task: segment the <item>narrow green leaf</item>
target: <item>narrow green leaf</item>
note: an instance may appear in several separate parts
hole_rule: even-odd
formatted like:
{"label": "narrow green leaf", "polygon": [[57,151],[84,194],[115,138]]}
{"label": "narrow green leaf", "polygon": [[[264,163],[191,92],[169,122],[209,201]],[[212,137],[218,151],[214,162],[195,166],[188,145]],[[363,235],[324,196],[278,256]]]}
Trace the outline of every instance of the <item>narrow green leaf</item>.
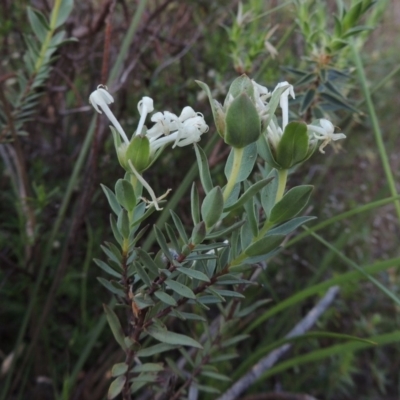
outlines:
{"label": "narrow green leaf", "polygon": [[232,381],[231,380],[231,378],[227,377],[228,376],[216,372],[210,371],[204,371],[204,369],[201,373],[202,376],[204,376],[221,381],[228,382]]}
{"label": "narrow green leaf", "polygon": [[137,249],[137,250],[139,257],[142,261],[143,265],[154,275],[158,276],[159,274],[159,270],[155,261],[148,255],[149,254],[140,248]]}
{"label": "narrow green leaf", "polygon": [[128,364],[124,363],[118,363],[113,365],[111,372],[112,377],[117,377],[126,373],[128,369]]}
{"label": "narrow green leaf", "polygon": [[200,178],[203,187],[206,194],[212,190],[214,186],[213,185],[209,169],[208,161],[206,155],[202,149],[199,145],[195,144],[194,146],[198,165]]}
{"label": "narrow green leaf", "polygon": [[106,186],[102,184],[100,184],[106,196],[110,206],[114,213],[118,216],[120,212],[121,208],[114,193]]}
{"label": "narrow green leaf", "polygon": [[143,363],[145,364],[137,365],[131,370],[131,372],[136,373],[141,373],[156,372],[160,372],[164,370],[163,364],[161,363]]}
{"label": "narrow green leaf", "polygon": [[[55,28],[57,28],[61,26],[67,19],[71,12],[73,8],[73,0],[61,0],[61,5],[58,11]],[[55,12],[54,9],[53,12]]]}
{"label": "narrow green leaf", "polygon": [[182,370],[182,369],[178,367],[174,360],[169,357],[165,357],[167,358],[165,359],[168,365],[175,375],[179,377],[183,380],[187,379],[186,378],[185,375]]}
{"label": "narrow green leaf", "polygon": [[45,38],[46,38],[49,27],[46,20],[45,16],[37,10],[33,10],[31,7],[27,7],[28,18],[32,29],[35,34],[36,35],[40,42],[44,42]]}
{"label": "narrow green leaf", "polygon": [[307,204],[314,186],[308,185],[301,185],[293,188],[289,190],[279,202],[275,205],[271,211],[270,218],[270,222],[276,224],[292,218],[298,214],[304,209]]}
{"label": "narrow green leaf", "polygon": [[193,223],[196,225],[200,222],[200,204],[199,197],[197,189],[195,182],[193,182],[191,190],[191,211]]}
{"label": "narrow green leaf", "polygon": [[103,304],[104,312],[105,310],[107,320],[115,339],[120,346],[125,352],[127,349],[124,340],[124,333],[122,327],[118,318],[114,311],[110,307],[105,304]]}
{"label": "narrow green leaf", "polygon": [[224,229],[217,231],[214,232],[210,234],[206,235],[206,239],[211,240],[212,240],[223,237],[227,237],[235,230],[237,230],[241,228],[241,226],[245,223],[244,219],[243,221],[239,221]]}
{"label": "narrow green leaf", "polygon": [[251,245],[245,250],[245,254],[250,257],[265,255],[274,250],[281,244],[285,236],[283,235],[271,235],[263,238],[259,240]]}
{"label": "narrow green leaf", "polygon": [[223,211],[224,201],[222,192],[221,187],[217,186],[208,193],[203,201],[201,208],[201,214],[207,228],[210,228],[216,224],[219,220]]}
{"label": "narrow green leaf", "polygon": [[189,346],[201,349],[204,348],[197,341],[185,335],[175,333],[159,327],[154,325],[152,325],[146,329],[149,335],[159,341],[167,344],[185,346]]}
{"label": "narrow green leaf", "polygon": [[233,204],[228,207],[224,208],[224,212],[229,212],[234,210],[244,205],[250,198],[254,197],[256,193],[257,193],[272,181],[275,178],[272,176],[267,178],[266,178],[259,181],[254,184],[248,188],[242,196]]}
{"label": "narrow green leaf", "polygon": [[200,391],[207,393],[214,394],[219,394],[220,392],[221,391],[213,387],[205,385],[200,384],[193,382],[192,385]]}
{"label": "narrow green leaf", "polygon": [[161,248],[162,251],[167,259],[172,262],[173,260],[173,258],[170,253],[170,249],[165,238],[165,237],[159,228],[155,225],[154,226],[154,232],[155,230],[156,239]]}
{"label": "narrow green leaf", "polygon": [[122,278],[122,274],[116,271],[103,261],[99,259],[94,259],[93,261],[104,271],[110,275],[120,279]]}
{"label": "narrow green leaf", "polygon": [[107,398],[109,400],[111,400],[118,396],[121,393],[126,381],[126,376],[120,376],[116,378],[111,384],[108,391]]}
{"label": "narrow green leaf", "polygon": [[156,354],[157,354],[174,349],[179,345],[173,345],[164,343],[161,343],[145,348],[138,350],[137,355],[139,358],[142,357],[150,357]]}
{"label": "narrow green leaf", "polygon": [[189,240],[182,222],[181,220],[176,213],[172,210],[170,210],[170,213],[174,222],[175,226],[179,233],[180,237],[184,243],[188,243]]}
{"label": "narrow green leaf", "polygon": [[172,227],[167,223],[165,223],[165,230],[167,234],[172,247],[178,254],[180,251],[181,247],[178,242],[178,240]]}
{"label": "narrow green leaf", "polygon": [[119,289],[115,287],[107,280],[103,278],[99,277],[97,277],[97,280],[108,290],[112,293],[118,295],[116,296],[124,297],[125,293]]}
{"label": "narrow green leaf", "polygon": [[166,279],[165,282],[166,285],[175,292],[182,296],[187,298],[194,299],[196,298],[196,296],[190,288],[186,286],[179,282],[170,279]]}
{"label": "narrow green leaf", "polygon": [[177,306],[177,302],[176,301],[173,297],[162,291],[156,291],[154,294],[159,300],[168,305],[173,306]]}
{"label": "narrow green leaf", "polygon": [[268,233],[269,234],[279,234],[286,235],[290,233],[296,229],[300,226],[309,221],[316,219],[316,217],[310,216],[301,216],[303,217],[298,217],[294,218],[289,221],[271,229]]}
{"label": "narrow green leaf", "polygon": [[150,278],[144,269],[139,262],[134,262],[134,264],[136,271],[140,278],[147,287],[151,287],[151,280]]}
{"label": "narrow green leaf", "polygon": [[210,282],[210,280],[203,272],[192,269],[187,268],[183,267],[178,267],[177,270],[185,275],[198,280],[206,282]]}
{"label": "narrow green leaf", "polygon": [[315,97],[316,92],[315,89],[311,89],[310,87],[304,95],[302,99],[301,106],[300,104],[299,114],[302,115],[306,112],[311,105]]}

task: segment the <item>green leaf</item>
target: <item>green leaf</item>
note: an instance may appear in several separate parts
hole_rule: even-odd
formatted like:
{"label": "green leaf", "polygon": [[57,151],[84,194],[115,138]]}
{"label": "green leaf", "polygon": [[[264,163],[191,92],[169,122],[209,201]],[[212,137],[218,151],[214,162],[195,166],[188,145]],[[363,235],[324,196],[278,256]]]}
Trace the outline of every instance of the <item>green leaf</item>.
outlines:
{"label": "green leaf", "polygon": [[271,182],[274,178],[275,177],[268,177],[257,182],[248,188],[242,196],[233,204],[228,207],[225,208],[224,211],[229,212],[234,210],[244,205],[250,198],[254,197],[256,193],[257,193]]}
{"label": "green leaf", "polygon": [[99,277],[97,277],[97,280],[108,290],[112,293],[117,295],[121,297],[124,297],[125,293],[111,284],[109,281],[103,278]]}
{"label": "green leaf", "polygon": [[[251,173],[254,167],[257,157],[257,146],[254,142],[244,148],[242,157],[241,162],[240,170],[237,177],[236,182],[237,183],[241,182],[247,179]],[[231,174],[234,160],[234,153],[235,149],[232,149],[226,163],[224,171],[226,177],[228,180]]]}
{"label": "green leaf", "polygon": [[270,216],[270,222],[276,224],[292,218],[298,214],[304,209],[307,204],[314,186],[308,185],[301,185],[293,188],[289,190],[279,202],[275,205],[271,211]]}
{"label": "green leaf", "polygon": [[100,184],[106,196],[110,206],[114,213],[118,216],[120,212],[121,208],[120,204],[119,204],[115,195],[108,187],[102,184]]}
{"label": "green leaf", "polygon": [[40,12],[36,10],[34,10],[30,7],[28,6],[27,8],[28,18],[32,29],[35,34],[39,40],[40,42],[44,42],[45,39],[50,28],[47,23],[45,16]]}
{"label": "green leaf", "polygon": [[131,372],[136,373],[158,372],[160,372],[164,370],[163,364],[161,363],[143,363],[145,364],[137,365],[131,370]]}
{"label": "green leaf", "polygon": [[213,240],[222,237],[228,237],[233,231],[241,228],[241,226],[245,223],[244,219],[243,221],[239,221],[228,227],[224,229],[217,231],[214,232],[210,234],[206,235],[206,239],[211,240]]}
{"label": "green leaf", "polygon": [[228,382],[232,381],[231,380],[231,378],[227,377],[228,376],[216,372],[210,371],[204,371],[204,369],[201,373],[202,376],[204,376],[221,381]]}
{"label": "green leaf", "polygon": [[262,306],[273,301],[270,299],[262,299],[264,300],[259,300],[255,302],[249,306],[236,312],[235,315],[235,317],[242,318],[246,317]]}
{"label": "green leaf", "polygon": [[128,369],[128,364],[124,363],[118,363],[113,365],[111,372],[112,377],[117,377],[126,373]]}
{"label": "green leaf", "polygon": [[303,217],[298,217],[291,220],[270,230],[267,234],[279,234],[286,235],[290,233],[305,223],[311,220],[316,219],[316,217],[310,216],[301,216]]}
{"label": "green leaf", "polygon": [[229,361],[235,358],[238,358],[238,354],[236,353],[229,353],[227,354],[223,354],[210,358],[210,363],[213,364],[215,363]]}
{"label": "green leaf", "polygon": [[240,93],[230,104],[226,116],[226,132],[224,138],[225,142],[235,148],[243,148],[257,141],[261,133],[261,121],[255,106],[253,102],[246,93]]}
{"label": "green leaf", "polygon": [[211,178],[207,157],[202,149],[198,144],[194,144],[194,145],[199,172],[201,182],[204,190],[206,194],[212,190],[213,188],[213,184]]}
{"label": "green leaf", "polygon": [[[204,83],[196,80],[196,82],[206,93],[208,97],[212,111],[213,116],[214,120],[217,130],[218,134],[223,138],[225,133],[225,116],[221,105],[217,101],[212,98],[212,95],[210,90],[207,84]],[[195,150],[197,146],[195,144]]]}
{"label": "green leaf", "polygon": [[142,357],[150,357],[156,354],[157,354],[174,349],[180,345],[173,345],[164,343],[161,343],[145,348],[138,350],[137,355],[139,358]]}
{"label": "green leaf", "polygon": [[177,306],[177,302],[176,301],[173,297],[162,291],[156,291],[154,294],[159,300],[168,305],[173,306]]}
{"label": "green leaf", "polygon": [[126,376],[120,376],[116,378],[111,384],[108,391],[107,398],[109,400],[111,400],[118,396],[121,393],[126,381]]}
{"label": "green leaf", "polygon": [[110,215],[110,224],[113,234],[114,237],[120,246],[122,246],[123,240],[123,238],[120,232],[119,232],[115,218],[111,213]]}
{"label": "green leaf", "polygon": [[136,198],[134,190],[132,184],[128,181],[124,179],[119,179],[116,183],[115,188],[115,192],[116,198],[120,205],[126,209],[127,211],[132,212],[136,206]]}
{"label": "green leaf", "polygon": [[261,203],[264,210],[266,216],[269,218],[271,211],[275,204],[276,196],[278,189],[279,180],[278,177],[278,173],[276,169],[273,169],[268,175],[268,177],[273,179],[270,185],[264,188],[261,192]]}
{"label": "green leaf", "polygon": [[200,391],[207,393],[214,394],[219,394],[220,392],[221,391],[213,387],[205,385],[202,385],[195,382],[193,382],[192,385]]}
{"label": "green leaf", "polygon": [[152,325],[146,329],[147,333],[154,338],[159,341],[167,344],[174,345],[185,346],[189,346],[201,349],[204,348],[197,341],[185,335],[175,333],[159,327],[154,325]]}
{"label": "green leaf", "polygon": [[190,288],[186,286],[179,282],[170,279],[166,279],[165,282],[166,285],[175,292],[184,297],[191,299],[195,299],[197,297],[196,296]]}
{"label": "green leaf", "polygon": [[175,226],[177,229],[179,233],[180,237],[184,243],[188,243],[189,240],[182,222],[176,213],[172,210],[170,210],[170,213],[174,222]]}
{"label": "green leaf", "polygon": [[139,262],[134,262],[134,265],[137,273],[140,278],[147,287],[151,287],[152,283],[150,278]]}
{"label": "green leaf", "polygon": [[165,223],[165,230],[167,234],[172,248],[178,253],[180,252],[180,250],[181,246],[179,245],[178,240],[172,227],[167,223]]}
{"label": "green leaf", "polygon": [[165,237],[159,228],[155,225],[154,224],[154,228],[156,239],[161,248],[162,252],[163,252],[165,257],[171,262],[173,261],[173,258],[170,253],[170,249],[165,238]]}
{"label": "green leaf", "polygon": [[182,369],[178,367],[174,360],[169,357],[166,357],[165,359],[168,365],[174,374],[184,380],[186,379],[185,375],[182,370]]}
{"label": "green leaf", "polygon": [[197,189],[196,184],[193,182],[191,190],[191,211],[193,223],[196,225],[200,222],[200,206],[199,197]]}
{"label": "green leaf", "polygon": [[320,96],[330,104],[334,105],[340,109],[342,109],[357,113],[359,113],[359,110],[351,105],[343,99],[338,96],[331,93],[328,93],[324,92],[326,93],[321,93]]}
{"label": "green leaf", "polygon": [[122,275],[118,272],[113,269],[107,264],[101,260],[99,259],[94,259],[93,261],[104,271],[110,275],[120,279],[122,278]]}
{"label": "green leaf", "polygon": [[282,242],[285,236],[283,235],[270,235],[259,240],[248,247],[244,252],[247,256],[251,257],[264,255],[276,249]]}
{"label": "green leaf", "polygon": [[56,28],[60,27],[67,19],[71,12],[73,8],[73,0],[62,0],[58,13],[56,21],[57,21],[55,27]]}
{"label": "green leaf", "polygon": [[278,145],[275,160],[283,169],[288,169],[304,160],[308,153],[309,141],[306,124],[301,122],[290,122],[286,127],[281,139]]}
{"label": "green leaf", "polygon": [[121,211],[119,215],[118,214],[117,227],[119,232],[120,232],[124,239],[128,239],[130,232],[129,223],[129,219],[127,211],[125,209],[121,209]]}
{"label": "green leaf", "polygon": [[148,253],[143,250],[139,248],[137,250],[139,257],[142,261],[143,265],[154,275],[157,276],[159,275],[159,270],[156,263],[148,254]]}
{"label": "green leaf", "polygon": [[183,267],[178,267],[177,270],[185,275],[198,280],[206,282],[210,282],[210,280],[203,272],[192,269],[187,268]]}
{"label": "green leaf", "polygon": [[105,310],[107,320],[115,339],[120,346],[125,352],[127,349],[124,340],[124,333],[122,327],[118,318],[114,311],[108,306],[105,304],[103,304],[104,312]]}
{"label": "green leaf", "polygon": [[302,115],[306,112],[311,105],[315,97],[316,92],[315,89],[311,89],[310,87],[304,95],[302,99],[301,106],[300,104],[299,114]]}
{"label": "green leaf", "polygon": [[208,193],[203,201],[201,208],[201,214],[207,228],[210,228],[216,224],[219,220],[221,216],[223,209],[224,201],[222,192],[221,187],[217,186]]}
{"label": "green leaf", "polygon": [[193,245],[197,245],[201,244],[204,240],[206,235],[206,226],[204,222],[202,221],[195,225],[195,227],[193,229],[191,237],[191,241]]}
{"label": "green leaf", "polygon": [[252,237],[257,237],[259,232],[258,228],[259,222],[259,212],[258,207],[255,206],[255,198],[252,198],[247,201],[244,206],[245,210],[245,214],[247,218],[248,225],[251,231],[252,232],[248,232],[249,237],[250,241]]}
{"label": "green leaf", "polygon": [[222,348],[226,348],[234,345],[250,337],[249,336],[248,334],[241,334],[236,336],[235,336],[232,338],[226,340],[222,340],[221,342],[221,346]]}

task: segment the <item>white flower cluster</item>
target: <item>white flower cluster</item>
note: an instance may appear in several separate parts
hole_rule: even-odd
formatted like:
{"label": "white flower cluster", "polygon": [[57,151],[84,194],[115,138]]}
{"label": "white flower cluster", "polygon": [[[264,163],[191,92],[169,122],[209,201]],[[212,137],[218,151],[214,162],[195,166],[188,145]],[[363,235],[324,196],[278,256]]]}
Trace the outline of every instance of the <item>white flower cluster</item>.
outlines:
{"label": "white flower cluster", "polygon": [[[273,91],[269,92],[267,88],[253,81],[252,80],[254,91],[256,108],[262,121],[267,119],[269,116],[269,106],[268,101],[277,89],[287,87],[280,96],[280,101],[279,101],[282,112],[282,128],[272,118],[267,128],[267,134],[268,138],[274,147],[276,148],[279,143],[289,119],[289,96],[295,98],[294,88],[287,81],[278,83]],[[321,119],[316,122],[317,125],[313,124],[308,125],[308,130],[310,137],[310,139],[323,141],[319,148],[321,153],[325,153],[323,149],[332,141],[336,141],[347,137],[342,133],[334,133],[335,127],[328,119]]]}
{"label": "white flower cluster", "polygon": [[[169,111],[157,112],[150,119],[156,124],[144,133],[149,138],[151,157],[160,148],[170,143],[173,143],[173,147],[177,146],[181,147],[186,146],[199,141],[202,134],[208,131],[208,126],[205,122],[203,115],[194,111],[191,107],[187,106],[182,111],[179,117]],[[125,143],[129,144],[130,142],[122,127],[111,111],[108,105],[113,103],[114,99],[107,90],[105,86],[99,85],[97,89],[90,95],[89,100],[97,112],[101,113],[102,109],[108,118],[118,132]],[[142,133],[145,121],[148,114],[154,111],[153,100],[149,97],[143,97],[138,104],[138,110],[140,115],[140,119],[134,136]]]}

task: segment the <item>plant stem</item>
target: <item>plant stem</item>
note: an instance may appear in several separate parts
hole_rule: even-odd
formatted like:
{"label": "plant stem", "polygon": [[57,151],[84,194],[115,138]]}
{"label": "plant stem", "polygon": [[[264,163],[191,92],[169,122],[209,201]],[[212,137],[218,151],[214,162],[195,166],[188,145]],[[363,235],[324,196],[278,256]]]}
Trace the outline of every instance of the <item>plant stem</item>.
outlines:
{"label": "plant stem", "polygon": [[[362,90],[371,120],[376,143],[386,177],[390,192],[393,197],[398,195],[393,174],[390,165],[388,156],[383,142],[382,135],[378,120],[372,100],[369,88],[368,88],[365,74],[360,55],[355,46],[352,42],[352,52]],[[400,200],[393,200],[394,205],[400,223]]]}
{"label": "plant stem", "polygon": [[278,187],[276,195],[275,204],[281,200],[283,196],[286,186],[287,178],[288,174],[288,170],[286,169],[282,169],[284,170],[277,170],[278,174]]}
{"label": "plant stem", "polygon": [[238,177],[244,152],[244,148],[233,148],[233,152],[234,156],[231,172],[224,190],[223,197],[224,198],[224,202],[226,202],[230,195],[237,181],[237,177]]}

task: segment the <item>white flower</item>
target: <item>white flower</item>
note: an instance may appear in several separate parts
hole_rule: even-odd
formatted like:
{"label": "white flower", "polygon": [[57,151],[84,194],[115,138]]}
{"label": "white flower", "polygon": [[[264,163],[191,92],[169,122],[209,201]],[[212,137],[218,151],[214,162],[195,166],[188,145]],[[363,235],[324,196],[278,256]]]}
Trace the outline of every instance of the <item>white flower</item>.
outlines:
{"label": "white flower", "polygon": [[149,129],[147,134],[150,140],[151,154],[154,154],[156,150],[165,145],[174,142],[173,147],[177,146],[182,147],[199,141],[202,134],[208,131],[208,127],[201,113],[197,113],[190,107],[184,107],[179,118],[174,114],[167,112],[155,114],[152,119],[156,124],[150,129]]}
{"label": "white flower", "polygon": [[154,111],[154,104],[153,100],[149,97],[146,96],[142,98],[142,99],[138,104],[138,110],[141,117],[136,131],[136,135],[140,135],[142,131],[144,124],[146,118],[148,114]]}
{"label": "white flower", "polygon": [[93,106],[97,112],[101,114],[102,109],[110,121],[114,126],[123,139],[126,144],[129,144],[129,141],[123,129],[118,121],[110,109],[108,105],[114,102],[114,100],[107,90],[107,86],[99,85],[95,91],[89,96],[89,101]]}
{"label": "white flower", "polygon": [[253,80],[252,81],[253,87],[254,89],[255,105],[258,113],[261,119],[267,118],[268,114],[269,108],[267,100],[271,95],[267,88],[257,83]]}
{"label": "white flower", "polygon": [[308,125],[308,130],[311,131],[315,139],[322,140],[324,142],[320,145],[319,150],[321,153],[325,153],[323,149],[332,141],[336,141],[341,139],[345,139],[347,136],[342,133],[334,133],[335,128],[333,124],[329,120],[325,119],[320,119],[319,122],[320,126],[312,125]]}
{"label": "white flower", "polygon": [[294,100],[295,96],[293,86],[288,83],[287,81],[278,83],[274,90],[275,91],[279,88],[285,86],[290,86],[281,94],[280,99],[280,106],[282,110],[282,131],[284,131],[288,123],[289,109],[288,102],[289,104],[289,94]]}

